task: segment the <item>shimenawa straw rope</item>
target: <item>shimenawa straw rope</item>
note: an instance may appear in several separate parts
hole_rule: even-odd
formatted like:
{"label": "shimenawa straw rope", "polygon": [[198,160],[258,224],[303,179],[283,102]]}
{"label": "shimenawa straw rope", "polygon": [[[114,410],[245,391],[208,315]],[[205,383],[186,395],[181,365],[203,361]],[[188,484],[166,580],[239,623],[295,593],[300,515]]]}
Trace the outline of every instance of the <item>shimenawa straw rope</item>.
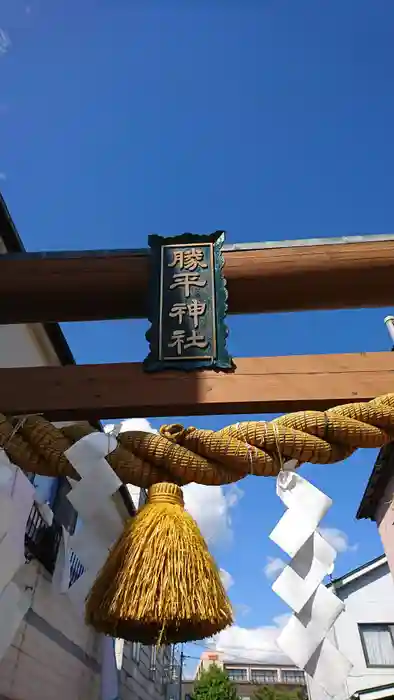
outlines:
{"label": "shimenawa straw rope", "polygon": [[[331,463],[343,460],[360,447],[378,448],[394,439],[394,392],[365,403],[354,403],[336,407],[324,412],[308,411],[288,414],[270,422],[243,422],[218,431],[202,430],[175,425],[162,426],[160,433],[126,432],[118,434],[116,449],[108,455],[107,460],[122,482],[149,488],[149,501],[126,526],[123,534],[112,550],[90,593],[86,608],[87,620],[100,632],[147,643],[187,641],[209,636],[232,623],[231,608],[216,567],[195,522],[185,511],[180,486],[192,482],[209,485],[230,484],[248,475],[273,476],[279,473],[282,461],[293,459],[298,462]],[[58,428],[39,416],[26,416],[22,421],[0,415],[0,443],[10,459],[24,470],[50,476],[78,477],[65,455],[67,449],[94,430],[87,422]]]}

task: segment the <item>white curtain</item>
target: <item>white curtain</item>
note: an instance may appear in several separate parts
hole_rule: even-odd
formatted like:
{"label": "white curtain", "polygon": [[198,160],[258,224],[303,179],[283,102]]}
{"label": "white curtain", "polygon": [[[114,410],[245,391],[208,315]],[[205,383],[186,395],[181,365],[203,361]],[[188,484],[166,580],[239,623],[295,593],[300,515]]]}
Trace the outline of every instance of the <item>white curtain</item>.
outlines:
{"label": "white curtain", "polygon": [[394,648],[392,632],[389,627],[366,627],[362,631],[367,657],[368,663],[373,666],[394,666]]}

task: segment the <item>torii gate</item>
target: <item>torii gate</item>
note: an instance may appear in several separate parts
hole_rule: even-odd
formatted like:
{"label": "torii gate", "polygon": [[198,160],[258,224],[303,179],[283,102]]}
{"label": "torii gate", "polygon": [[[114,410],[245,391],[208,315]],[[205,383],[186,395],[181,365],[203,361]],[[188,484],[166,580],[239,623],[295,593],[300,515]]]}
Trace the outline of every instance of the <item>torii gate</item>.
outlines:
{"label": "torii gate", "polygon": [[[248,358],[236,359],[236,371],[231,374],[203,372],[181,376],[177,373],[145,374],[140,363],[127,363],[49,368],[0,369],[1,410],[9,415],[43,412],[49,420],[91,420],[126,417],[245,413],[269,413],[308,409],[326,409],[332,406],[353,401],[365,401],[391,390],[394,356],[391,352],[358,354]],[[385,306],[393,302],[392,281],[394,277],[394,235],[386,235],[225,246],[225,273],[229,295],[229,313],[240,314]],[[149,255],[146,250],[48,253],[28,253],[0,256],[0,323],[51,322],[81,321],[147,317]]]}
{"label": "torii gate", "polygon": [[[184,512],[181,485],[194,481],[204,484],[226,484],[249,475],[278,475],[278,493],[289,510],[270,537],[290,555],[303,560],[304,574],[291,562],[275,583],[277,593],[293,608],[295,614],[281,636],[282,649],[306,672],[334,694],[333,683],[346,677],[350,665],[324,637],[342,609],[342,603],[321,584],[336,555],[316,530],[331,501],[291,470],[302,461],[339,462],[359,447],[378,447],[394,437],[393,352],[376,353],[236,359],[234,372],[145,372],[139,363],[34,368],[0,369],[0,446],[18,466],[49,475],[84,476],[88,462],[94,491],[94,474],[105,468],[123,481],[150,487],[150,499],[115,544],[87,599],[87,621],[100,632],[146,643],[186,641],[210,636],[232,623],[232,612],[216,568],[193,520]],[[230,314],[386,306],[393,301],[394,235],[228,246],[224,252]],[[0,256],[0,323],[56,322],[142,317],[147,316],[149,255],[142,250],[20,254]],[[164,426],[159,436],[128,433],[111,440],[87,425],[57,428],[48,422],[150,416],[285,412],[302,411],[267,423],[244,423],[215,432]]]}

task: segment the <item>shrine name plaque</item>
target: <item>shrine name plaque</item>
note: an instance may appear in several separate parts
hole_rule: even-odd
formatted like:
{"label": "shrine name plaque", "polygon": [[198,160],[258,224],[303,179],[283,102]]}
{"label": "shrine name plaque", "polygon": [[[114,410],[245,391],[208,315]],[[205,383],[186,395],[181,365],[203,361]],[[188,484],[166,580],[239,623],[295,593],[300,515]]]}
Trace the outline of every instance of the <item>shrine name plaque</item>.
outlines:
{"label": "shrine name plaque", "polygon": [[148,241],[151,251],[150,290],[150,312],[149,319],[151,326],[146,335],[151,350],[143,365],[146,371],[161,371],[167,369],[191,370],[205,368],[228,370],[234,367],[227,350],[226,343],[228,332],[225,320],[227,309],[227,291],[223,271],[224,260],[222,250],[225,235],[222,230],[212,234],[204,235],[186,233],[175,237],[149,236]]}

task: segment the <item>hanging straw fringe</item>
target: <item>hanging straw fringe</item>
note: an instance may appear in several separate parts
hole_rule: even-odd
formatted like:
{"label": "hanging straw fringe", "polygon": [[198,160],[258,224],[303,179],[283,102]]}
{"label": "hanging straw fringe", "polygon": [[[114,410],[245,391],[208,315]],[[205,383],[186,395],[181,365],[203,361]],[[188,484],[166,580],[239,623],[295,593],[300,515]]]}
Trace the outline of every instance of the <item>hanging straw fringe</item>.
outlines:
{"label": "hanging straw fringe", "polygon": [[220,578],[219,572],[193,519],[184,509],[182,491],[176,484],[160,483],[150,487],[148,502],[127,525],[124,532],[112,550],[89,595],[86,606],[86,621],[100,632],[131,641],[137,640],[147,644],[160,644],[182,642],[210,637],[232,623],[232,610]]}

